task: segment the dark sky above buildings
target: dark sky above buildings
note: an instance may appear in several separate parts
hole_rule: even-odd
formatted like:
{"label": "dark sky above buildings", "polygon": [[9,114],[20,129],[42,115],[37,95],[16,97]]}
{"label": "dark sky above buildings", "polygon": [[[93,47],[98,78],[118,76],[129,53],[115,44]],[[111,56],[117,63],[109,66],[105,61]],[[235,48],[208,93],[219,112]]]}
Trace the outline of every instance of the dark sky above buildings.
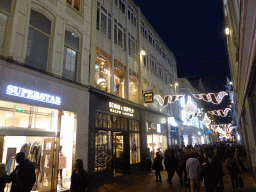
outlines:
{"label": "dark sky above buildings", "polygon": [[[134,0],[135,4],[139,6],[142,12],[165,43],[174,54],[177,61],[177,68],[179,77],[197,77],[201,78],[207,91],[210,92],[217,93],[221,91],[225,91],[226,78],[229,74],[228,58],[225,50],[224,39],[224,31],[222,27],[223,13],[221,0],[215,1],[208,1],[200,0],[196,1],[164,0]],[[221,105],[208,105],[209,109],[224,109],[228,104],[230,98],[226,95]],[[218,121],[224,123],[229,121],[228,118],[217,117]]]}
{"label": "dark sky above buildings", "polygon": [[174,54],[176,58],[179,77],[200,77],[208,90],[217,93],[225,89],[226,76],[229,76],[229,71],[228,62],[223,39],[225,34],[223,33],[222,22],[223,13],[221,0],[215,1],[209,1],[200,0],[196,1],[158,0],[160,1],[152,0],[134,0],[135,4],[139,6],[142,12],[165,43]]}

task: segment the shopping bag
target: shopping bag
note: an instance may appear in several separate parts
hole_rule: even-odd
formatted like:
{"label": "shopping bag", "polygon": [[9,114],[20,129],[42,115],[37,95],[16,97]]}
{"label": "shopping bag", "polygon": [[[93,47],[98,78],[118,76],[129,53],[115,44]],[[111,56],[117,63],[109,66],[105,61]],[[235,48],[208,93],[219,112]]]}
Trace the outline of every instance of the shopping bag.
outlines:
{"label": "shopping bag", "polygon": [[244,183],[242,177],[240,175],[239,180],[239,187],[242,188],[244,187]]}

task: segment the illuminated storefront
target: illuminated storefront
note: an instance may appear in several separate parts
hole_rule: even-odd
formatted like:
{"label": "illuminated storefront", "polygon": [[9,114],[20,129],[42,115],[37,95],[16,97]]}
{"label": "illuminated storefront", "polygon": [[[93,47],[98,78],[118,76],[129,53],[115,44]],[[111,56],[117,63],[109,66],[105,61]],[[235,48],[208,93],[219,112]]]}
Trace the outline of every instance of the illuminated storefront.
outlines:
{"label": "illuminated storefront", "polygon": [[[41,74],[34,71],[30,73],[28,68],[25,73],[22,67],[9,63],[0,63],[0,74],[2,78],[0,86],[0,146],[2,149],[0,155],[0,162],[6,164],[8,174],[12,173],[16,165],[15,157],[17,152],[24,152],[27,159],[28,159],[35,165],[36,181],[32,190],[41,192],[60,191],[65,191],[69,190],[73,164],[75,159],[79,157],[84,160],[84,164],[86,169],[87,160],[80,149],[84,144],[77,144],[77,139],[86,138],[85,130],[89,130],[84,125],[86,116],[78,118],[79,114],[87,114],[85,110],[87,105],[89,93],[86,89],[78,89],[68,85],[64,81],[57,79],[52,80],[53,78],[46,75],[40,76]],[[11,187],[11,183],[6,185],[5,192],[9,192]],[[84,100],[82,104],[75,101]],[[80,95],[75,100],[74,95]]]}
{"label": "illuminated storefront", "polygon": [[90,95],[90,128],[90,133],[89,150],[91,151],[89,159],[89,167],[95,168],[88,174],[93,174],[96,181],[111,177],[118,176],[121,174],[133,172],[135,170],[140,170],[141,156],[141,140],[140,142],[141,134],[140,109],[127,102],[114,99],[112,95],[103,95],[96,90],[91,90]]}

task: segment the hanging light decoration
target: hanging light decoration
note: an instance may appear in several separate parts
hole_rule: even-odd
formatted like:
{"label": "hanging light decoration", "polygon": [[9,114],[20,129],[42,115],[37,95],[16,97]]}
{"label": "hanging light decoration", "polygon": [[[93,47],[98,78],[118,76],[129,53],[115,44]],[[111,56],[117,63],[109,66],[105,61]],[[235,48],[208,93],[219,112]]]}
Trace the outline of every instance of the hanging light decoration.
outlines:
{"label": "hanging light decoration", "polygon": [[207,126],[208,127],[211,122],[210,118],[206,115],[208,114],[206,112],[202,121],[203,123],[203,124]]}
{"label": "hanging light decoration", "polygon": [[193,94],[193,96],[199,99],[202,99],[207,102],[212,102],[214,104],[220,104],[224,97],[225,96],[229,94],[223,91],[222,91],[220,92],[216,95],[215,93],[210,93],[204,94],[206,93],[197,94]]}
{"label": "hanging light decoration", "polygon": [[220,109],[221,110],[218,110],[208,111],[209,114],[223,117],[226,117],[228,113],[231,109],[229,108],[225,108],[224,111]]}
{"label": "hanging light decoration", "polygon": [[201,116],[203,113],[204,112],[197,112],[189,116],[188,120],[189,118],[189,120],[195,117]]}
{"label": "hanging light decoration", "polygon": [[155,95],[154,98],[155,99],[157,100],[159,104],[163,107],[167,105],[169,103],[174,103],[174,102],[179,100],[183,97],[185,96],[183,95],[172,95],[174,96],[170,95],[166,95],[163,100],[163,97],[162,99],[161,95]]}
{"label": "hanging light decoration", "polygon": [[184,109],[186,113],[187,118],[189,119],[190,117],[190,115],[194,115],[197,111],[197,107],[193,104],[190,96],[188,96],[188,100],[184,108]]}

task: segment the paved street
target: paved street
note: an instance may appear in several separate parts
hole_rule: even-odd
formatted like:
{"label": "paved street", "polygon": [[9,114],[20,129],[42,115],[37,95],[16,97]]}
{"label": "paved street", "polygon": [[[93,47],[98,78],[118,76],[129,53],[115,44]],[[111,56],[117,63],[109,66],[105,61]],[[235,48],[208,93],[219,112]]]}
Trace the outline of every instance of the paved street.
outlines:
{"label": "paved street", "polygon": [[[153,173],[147,173],[141,172],[116,178],[113,180],[107,183],[102,183],[95,187],[94,192],[128,192],[132,191],[137,192],[145,192],[150,191],[154,192],[175,191],[180,191],[189,192],[191,188],[187,187],[183,187],[179,185],[179,179],[177,174],[175,172],[175,175],[172,181],[173,184],[170,185],[167,181],[167,174],[166,170],[161,172],[163,182],[155,182],[155,178],[154,171],[151,172]],[[244,182],[245,185],[243,189],[239,189],[240,192],[247,192],[256,191],[256,187],[255,180],[249,173],[243,173],[242,175]],[[228,174],[224,177],[224,183],[225,191],[232,191],[231,180]]]}

